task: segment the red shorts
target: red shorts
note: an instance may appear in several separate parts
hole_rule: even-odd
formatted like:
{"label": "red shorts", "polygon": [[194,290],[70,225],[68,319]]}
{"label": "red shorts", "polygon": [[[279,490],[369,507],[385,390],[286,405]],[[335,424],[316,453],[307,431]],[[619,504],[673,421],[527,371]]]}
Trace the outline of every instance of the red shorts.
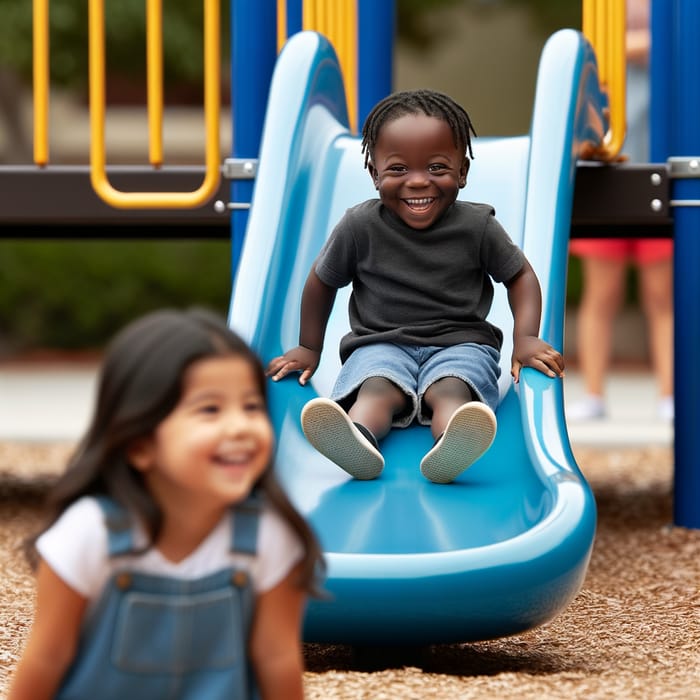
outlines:
{"label": "red shorts", "polygon": [[641,265],[663,261],[673,258],[673,240],[668,238],[650,238],[648,239],[575,239],[570,242],[570,252],[577,256],[610,260],[623,261],[628,260]]}

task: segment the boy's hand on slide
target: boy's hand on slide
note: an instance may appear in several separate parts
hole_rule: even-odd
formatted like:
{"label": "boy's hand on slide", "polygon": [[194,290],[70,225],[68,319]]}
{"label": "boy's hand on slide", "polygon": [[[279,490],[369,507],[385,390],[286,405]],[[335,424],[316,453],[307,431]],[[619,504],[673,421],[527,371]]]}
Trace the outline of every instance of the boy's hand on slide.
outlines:
{"label": "boy's hand on slide", "polygon": [[515,382],[519,381],[521,367],[532,367],[551,377],[564,377],[564,359],[561,354],[546,342],[535,336],[523,336],[515,340],[512,358],[511,374]]}
{"label": "boy's hand on slide", "polygon": [[285,377],[291,372],[300,372],[299,381],[300,385],[305,385],[317,369],[320,359],[320,352],[302,346],[298,346],[283,355],[275,358],[269,362],[266,372],[266,375],[272,378],[273,381],[277,381]]}

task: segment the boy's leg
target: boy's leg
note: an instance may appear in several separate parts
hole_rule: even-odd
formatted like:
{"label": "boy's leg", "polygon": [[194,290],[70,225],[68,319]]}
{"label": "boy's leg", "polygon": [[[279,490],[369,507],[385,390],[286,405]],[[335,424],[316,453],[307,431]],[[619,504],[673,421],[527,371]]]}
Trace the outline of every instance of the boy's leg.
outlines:
{"label": "boy's leg", "polygon": [[378,441],[387,434],[391,427],[393,416],[406,409],[407,397],[398,387],[388,380],[381,377],[370,377],[359,388],[355,401],[347,413],[339,404],[329,399],[321,398],[310,401],[302,410],[302,425],[305,435],[315,448],[355,478],[363,480],[374,479],[382,472],[384,460],[378,448]]}
{"label": "boy's leg", "polygon": [[369,479],[377,477],[383,468],[384,461],[378,449],[378,440],[385,436],[393,424],[402,427],[412,422],[418,402],[415,391],[417,364],[411,353],[394,344],[373,344],[356,349],[344,363],[331,395],[331,399],[316,399],[309,402],[302,413],[302,425],[306,436],[316,449],[358,479]]}
{"label": "boy's leg", "polygon": [[390,431],[394,416],[406,410],[408,401],[406,394],[399,389],[394,383],[382,377],[370,377],[363,383],[358,391],[355,401],[348,411],[350,418],[370,431],[377,440],[381,440]]}
{"label": "boy's leg", "polygon": [[321,453],[356,479],[365,480],[373,479],[379,476],[384,466],[384,459],[379,451],[376,438],[360,425],[354,423],[342,407],[333,400],[325,398],[317,398],[308,402],[302,410],[301,419],[303,431],[310,443]]}
{"label": "boy's leg", "polygon": [[437,483],[449,483],[469,467],[489,449],[495,436],[497,424],[494,409],[498,402],[499,353],[496,349],[478,344],[469,343],[440,349],[423,365],[419,383],[420,421],[425,424],[430,423],[436,442],[421,462],[421,471],[426,478]]}
{"label": "boy's leg", "polygon": [[437,381],[428,388],[423,397],[426,404],[432,412],[431,429],[433,437],[437,440],[444,432],[451,417],[458,408],[467,403],[478,399],[467,383],[456,377],[446,377]]}
{"label": "boy's leg", "polygon": [[[423,459],[420,466],[421,472],[426,478],[435,483],[450,483],[482,456],[490,447],[495,437],[497,423],[495,415],[491,408],[481,401],[473,400],[462,404],[453,410],[454,397],[440,394],[439,398],[433,397],[433,434],[437,436],[436,443]],[[452,412],[444,427],[444,431],[440,432],[443,417],[450,409]],[[450,381],[462,382],[450,377]],[[436,416],[438,421],[437,430],[435,426]],[[426,404],[430,389],[426,394]],[[440,380],[435,386],[446,380]]]}

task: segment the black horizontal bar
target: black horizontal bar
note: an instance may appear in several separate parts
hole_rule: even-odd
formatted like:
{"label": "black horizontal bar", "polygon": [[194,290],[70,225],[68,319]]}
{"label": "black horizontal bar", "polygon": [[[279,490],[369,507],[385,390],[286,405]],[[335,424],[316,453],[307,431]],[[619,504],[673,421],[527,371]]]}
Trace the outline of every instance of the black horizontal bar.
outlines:
{"label": "black horizontal bar", "polygon": [[657,237],[672,237],[673,222],[670,204],[670,179],[666,164],[638,164],[622,163],[608,164],[581,162],[577,168],[572,213],[571,238],[594,238],[617,237],[628,238]]}
{"label": "black horizontal bar", "polygon": [[[229,215],[214,211],[214,200],[229,201],[231,184],[223,178],[216,194],[203,206],[192,209],[115,209],[101,200],[91,186],[88,166],[0,166],[0,238],[230,238]],[[617,164],[579,163],[576,175],[571,228],[571,237],[672,237],[673,223],[670,207],[670,180],[666,164]],[[158,170],[145,166],[112,166],[106,170],[113,187],[123,191],[192,191],[198,188],[204,176],[204,168],[196,166],[168,166]]]}
{"label": "black horizontal bar", "polygon": [[227,220],[224,225],[203,225],[196,223],[164,224],[160,220],[150,224],[106,224],[78,225],[17,224],[0,224],[0,240],[83,240],[87,239],[114,240],[179,240],[183,239],[220,240],[229,240],[231,236],[231,227]]}
{"label": "black horizontal bar", "polygon": [[[101,237],[112,226],[112,233],[133,237],[145,232],[154,235],[179,237],[178,231],[169,229],[201,229],[204,236],[206,228],[216,230],[216,237],[220,237],[218,229],[229,228],[229,215],[214,211],[214,202],[218,199],[229,202],[230,183],[222,179],[219,189],[207,203],[194,209],[116,209],[101,200],[91,186],[88,166],[0,166],[0,237],[7,237],[11,232],[33,227],[56,229],[55,233],[46,230],[43,235],[53,237],[74,230],[94,231],[93,236]],[[193,166],[169,166],[156,170],[147,166],[114,166],[107,169],[107,175],[113,187],[124,192],[190,192],[198,189],[204,179],[204,168]],[[163,227],[163,232],[154,233]]]}

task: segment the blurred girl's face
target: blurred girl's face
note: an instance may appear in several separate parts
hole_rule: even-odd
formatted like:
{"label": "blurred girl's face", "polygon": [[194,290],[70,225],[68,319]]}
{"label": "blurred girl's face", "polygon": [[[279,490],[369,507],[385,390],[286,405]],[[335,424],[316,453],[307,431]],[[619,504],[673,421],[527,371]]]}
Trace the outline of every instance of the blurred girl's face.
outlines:
{"label": "blurred girl's face", "polygon": [[186,518],[189,510],[201,506],[223,511],[230,505],[244,500],[271,462],[273,451],[273,433],[262,393],[253,368],[245,358],[232,355],[201,359],[189,366],[184,375],[182,395],[174,409],[159,425],[152,436],[136,441],[129,452],[131,463],[143,473],[149,490],[165,513],[179,507],[182,516]]}

